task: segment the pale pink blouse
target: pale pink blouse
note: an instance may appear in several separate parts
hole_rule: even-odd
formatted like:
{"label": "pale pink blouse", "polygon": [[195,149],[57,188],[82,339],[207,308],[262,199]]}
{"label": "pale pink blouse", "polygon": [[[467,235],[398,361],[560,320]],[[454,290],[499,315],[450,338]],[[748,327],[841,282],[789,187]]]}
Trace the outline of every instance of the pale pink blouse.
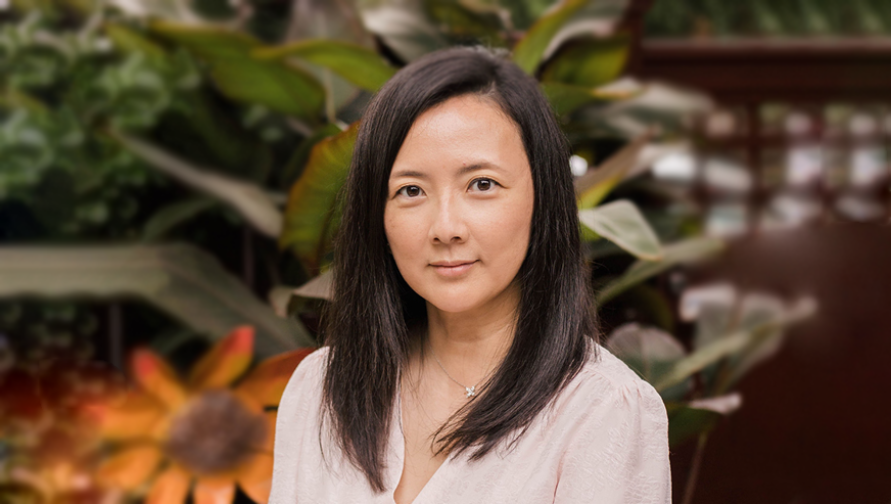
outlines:
{"label": "pale pink blouse", "polygon": [[[503,444],[476,462],[470,462],[467,454],[448,457],[414,500],[414,504],[512,504],[571,503],[626,504],[671,503],[671,488],[666,411],[659,393],[601,345],[599,361],[591,354],[583,369],[553,402],[539,414],[510,452]],[[404,440],[401,422],[401,405],[398,394],[390,435],[385,474],[386,491],[374,493],[361,472],[339,455],[333,440],[319,435],[320,410],[323,372],[327,348],[323,348],[306,357],[293,374],[285,391],[278,411],[270,504],[394,503],[393,494],[403,472]]]}

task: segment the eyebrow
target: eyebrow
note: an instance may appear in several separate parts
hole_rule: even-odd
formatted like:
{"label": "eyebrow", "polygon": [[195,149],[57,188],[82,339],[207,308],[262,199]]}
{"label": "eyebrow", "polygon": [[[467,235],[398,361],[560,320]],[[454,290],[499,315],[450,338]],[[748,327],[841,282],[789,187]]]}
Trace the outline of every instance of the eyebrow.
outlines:
{"label": "eyebrow", "polygon": [[[458,175],[463,175],[470,172],[477,171],[482,169],[489,168],[500,170],[500,166],[487,162],[476,162],[463,167],[459,170]],[[402,170],[392,174],[392,178],[404,177],[427,178],[426,174],[417,171],[409,170]]]}

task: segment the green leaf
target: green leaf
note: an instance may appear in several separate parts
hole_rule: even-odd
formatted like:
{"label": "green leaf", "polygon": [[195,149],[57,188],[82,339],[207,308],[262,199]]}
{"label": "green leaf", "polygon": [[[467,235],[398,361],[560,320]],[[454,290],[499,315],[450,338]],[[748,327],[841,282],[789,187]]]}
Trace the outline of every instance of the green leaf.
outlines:
{"label": "green leaf", "polygon": [[337,196],[346,180],[358,128],[358,121],[339,134],[321,141],[313,147],[302,175],[290,190],[285,218],[284,230],[279,241],[280,248],[289,248],[313,270],[320,267],[322,253],[324,252],[326,236],[332,232],[335,227],[339,209],[335,208]]}
{"label": "green leaf", "polygon": [[283,219],[282,214],[270,197],[259,186],[196,167],[148,142],[120,132],[111,132],[112,136],[125,147],[148,164],[187,185],[227,204],[236,210],[258,231],[270,237],[278,238],[281,232]]}
{"label": "green leaf", "polygon": [[384,44],[404,61],[410,62],[430,52],[447,47],[448,44],[436,28],[430,24],[423,14],[417,10],[395,5],[382,5],[361,10],[361,16],[366,28],[380,38]]}
{"label": "green leaf", "polygon": [[281,171],[279,178],[279,187],[291,187],[302,173],[306,165],[313,148],[318,142],[326,138],[339,134],[341,130],[336,123],[326,123],[313,132],[308,136],[301,140],[290,156],[285,166]]}
{"label": "green leaf", "polygon": [[732,357],[728,363],[729,371],[726,377],[716,384],[715,393],[723,393],[731,388],[757,365],[777,354],[781,348],[785,337],[785,326],[810,317],[816,312],[817,302],[811,298],[803,297],[790,306],[774,296],[760,293],[749,293],[741,300],[739,327],[744,328],[757,328],[762,325],[778,320],[786,321],[784,325],[777,326],[771,331],[765,331],[764,336],[754,341],[742,351]]}
{"label": "green leaf", "polygon": [[388,80],[393,76],[396,70],[388,65],[377,53],[364,47],[347,42],[335,40],[308,40],[295,42],[282,46],[256,49],[252,54],[255,58],[263,60],[280,60],[287,57],[296,57],[330,69],[342,77],[355,85],[372,92],[376,91]]}
{"label": "green leaf", "polygon": [[272,309],[254,296],[240,281],[223,268],[214,257],[195,247],[183,244],[174,245],[96,246],[59,247],[10,246],[0,247],[0,298],[35,296],[46,298],[98,298],[103,299],[138,298],[159,308],[195,330],[217,339],[226,336],[234,326],[249,324],[256,328],[256,351],[259,356],[271,356],[287,350],[310,345],[313,340],[298,322],[276,316]]}
{"label": "green leaf", "polygon": [[182,99],[187,100],[188,105],[177,109],[166,115],[160,126],[165,132],[164,143],[170,150],[174,150],[189,159],[199,160],[230,176],[261,184],[268,179],[273,163],[271,145],[258,138],[256,131],[252,131],[243,123],[233,119],[231,107],[210,96],[206,89],[184,94]]}
{"label": "green leaf", "polygon": [[188,199],[164,206],[153,215],[144,226],[142,238],[143,241],[149,242],[158,240],[168,233],[176,227],[217,204],[216,199],[205,197],[194,197]]}
{"label": "green leaf", "polygon": [[564,115],[584,105],[617,101],[631,97],[632,93],[614,92],[603,87],[592,88],[557,82],[545,82],[541,84],[541,88],[551,104],[556,114]]}
{"label": "green leaf", "polygon": [[562,5],[543,16],[528,30],[524,36],[515,46],[513,52],[513,61],[528,74],[534,74],[553,38],[564,24],[577,12],[587,4],[588,0],[565,0]]}
{"label": "green leaf", "polygon": [[658,238],[637,207],[631,201],[622,199],[590,209],[579,210],[579,220],[585,225],[603,237],[611,241],[637,257],[652,261],[661,260],[663,252]]}
{"label": "green leaf", "polygon": [[106,35],[114,42],[115,46],[126,51],[140,53],[147,57],[151,62],[158,65],[162,65],[166,64],[167,55],[164,49],[157,44],[136,31],[124,25],[111,22],[107,22],[104,27]]}
{"label": "green leaf", "polygon": [[678,446],[694,436],[711,431],[722,417],[720,413],[703,409],[691,408],[684,405],[667,405],[669,420],[669,446],[674,447]]}
{"label": "green leaf", "polygon": [[629,49],[629,40],[627,36],[618,36],[604,39],[585,39],[575,41],[561,49],[556,55],[549,59],[542,71],[541,80],[545,82],[553,82],[593,88],[604,85],[617,79],[621,74],[627,60]]}
{"label": "green leaf", "polygon": [[724,243],[721,239],[706,237],[698,237],[662,246],[663,256],[661,260],[655,261],[638,260],[620,277],[601,289],[597,296],[597,305],[602,305],[620,293],[631,287],[676,265],[694,262],[716,254],[724,248]]}
{"label": "green leaf", "polygon": [[578,199],[578,205],[580,209],[592,208],[598,204],[608,195],[611,190],[623,180],[625,176],[636,164],[642,150],[647,143],[648,135],[643,135],[630,142],[618,152],[608,159],[597,168],[589,171],[575,180],[575,188]]}
{"label": "green leaf", "polygon": [[292,301],[297,301],[296,306],[304,305],[308,299],[319,299],[329,301],[332,299],[333,281],[333,271],[329,268],[328,270],[297,288],[282,285],[272,288],[267,296],[269,300],[270,304],[278,315],[284,317],[288,316],[289,309],[293,309]]}
{"label": "green leaf", "polygon": [[[683,346],[673,337],[660,329],[649,327],[644,327],[636,323],[629,323],[619,327],[612,332],[607,343],[608,350],[619,358],[649,383],[658,383],[666,373],[671,370],[675,362],[685,357],[686,353]],[[690,388],[692,381],[686,380],[676,386],[661,392],[663,399],[669,400],[682,398]]]}
{"label": "green leaf", "polygon": [[696,350],[688,356],[676,362],[670,371],[665,373],[653,386],[660,391],[680,383],[706,367],[717,362],[726,357],[745,348],[757,334],[755,331],[740,331],[716,340]]}
{"label": "green leaf", "polygon": [[[46,105],[37,98],[13,88],[6,88],[0,87],[0,109],[23,109],[23,113],[33,114],[35,116],[45,116],[49,111]],[[8,122],[10,119],[6,119]]]}
{"label": "green leaf", "polygon": [[451,40],[459,42],[474,41],[490,47],[504,46],[504,35],[509,29],[509,12],[498,6],[474,0],[425,0],[423,3],[428,17],[435,26]]}
{"label": "green leaf", "polygon": [[170,22],[156,21],[150,24],[150,28],[159,35],[191,51],[209,65],[212,77],[222,92],[234,100],[252,104],[260,104],[280,112],[315,121],[321,113],[325,97],[322,85],[311,75],[299,67],[283,61],[255,59],[251,53],[261,47],[260,43],[245,33],[217,27],[184,25]]}
{"label": "green leaf", "polygon": [[697,349],[691,354],[675,363],[671,371],[662,376],[659,381],[652,385],[658,390],[664,390],[685,380],[693,374],[725,358],[761,345],[780,334],[778,330],[812,316],[816,308],[813,301],[806,297],[783,314],[744,329],[738,330],[731,334],[717,339],[706,345]]}
{"label": "green leaf", "polygon": [[327,271],[309,281],[300,287],[292,290],[292,295],[308,298],[331,300],[333,293],[333,269],[328,269]]}

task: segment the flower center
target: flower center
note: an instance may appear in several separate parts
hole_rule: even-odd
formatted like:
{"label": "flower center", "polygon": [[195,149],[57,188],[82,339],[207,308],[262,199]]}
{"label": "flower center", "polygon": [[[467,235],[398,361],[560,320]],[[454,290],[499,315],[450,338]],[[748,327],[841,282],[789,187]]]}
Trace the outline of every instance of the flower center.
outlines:
{"label": "flower center", "polygon": [[170,456],[196,473],[203,475],[221,472],[236,468],[261,449],[268,433],[264,418],[251,412],[229,392],[224,390],[211,390],[203,393],[188,402],[172,421],[168,439],[165,448]]}

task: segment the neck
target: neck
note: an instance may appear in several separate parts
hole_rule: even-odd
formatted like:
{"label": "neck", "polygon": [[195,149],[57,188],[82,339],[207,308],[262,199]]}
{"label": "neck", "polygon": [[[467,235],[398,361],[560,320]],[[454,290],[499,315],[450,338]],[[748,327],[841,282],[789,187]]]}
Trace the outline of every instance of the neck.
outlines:
{"label": "neck", "polygon": [[[479,385],[498,367],[506,355],[514,337],[516,313],[520,297],[518,288],[512,286],[501,295],[486,305],[467,312],[457,313],[444,312],[427,303],[428,331],[427,348],[431,348],[445,369],[453,378],[466,386]],[[425,359],[433,366],[438,366],[429,354]]]}

